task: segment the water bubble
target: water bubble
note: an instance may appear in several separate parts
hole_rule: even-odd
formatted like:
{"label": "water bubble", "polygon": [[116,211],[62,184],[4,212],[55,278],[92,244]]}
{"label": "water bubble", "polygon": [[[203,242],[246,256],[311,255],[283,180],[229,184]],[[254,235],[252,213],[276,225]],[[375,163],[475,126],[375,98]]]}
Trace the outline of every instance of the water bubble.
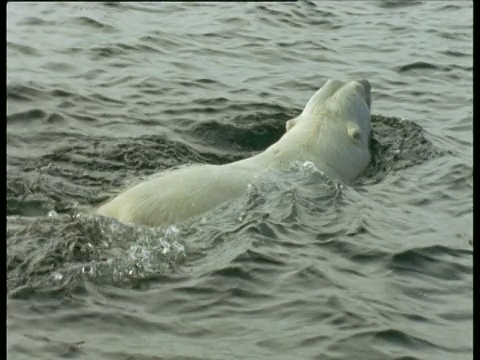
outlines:
{"label": "water bubble", "polygon": [[87,265],[82,267],[82,273],[85,274],[92,275],[94,271],[93,267],[89,265]]}
{"label": "water bubble", "polygon": [[162,254],[165,254],[169,252],[171,248],[171,247],[170,243],[166,241],[166,240],[162,238],[160,241],[160,242],[163,247]]}
{"label": "water bubble", "polygon": [[314,163],[310,161],[306,161],[303,163],[303,167],[307,168],[305,169],[313,170],[317,170],[314,164],[312,164]]}
{"label": "water bubble", "polygon": [[165,236],[173,236],[179,233],[179,232],[178,228],[174,225],[170,225],[165,231]]}
{"label": "water bubble", "polygon": [[59,281],[63,279],[63,275],[60,273],[54,273],[53,276],[53,278],[55,281]]}
{"label": "water bubble", "polygon": [[173,248],[178,252],[181,253],[179,252],[184,252],[185,250],[185,246],[180,243],[176,241],[175,240],[172,244]]}

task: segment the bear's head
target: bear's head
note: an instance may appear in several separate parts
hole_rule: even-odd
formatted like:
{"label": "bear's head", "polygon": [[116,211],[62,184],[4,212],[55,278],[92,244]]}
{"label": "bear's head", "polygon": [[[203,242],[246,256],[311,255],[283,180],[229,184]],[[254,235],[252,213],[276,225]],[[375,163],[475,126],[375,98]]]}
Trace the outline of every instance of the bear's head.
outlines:
{"label": "bear's head", "polygon": [[337,80],[330,80],[311,97],[300,116],[288,121],[286,125],[287,133],[298,127],[311,142],[309,146],[316,150],[328,166],[336,171],[341,178],[348,179],[356,177],[370,162],[371,110],[371,84],[366,80],[344,82]]}

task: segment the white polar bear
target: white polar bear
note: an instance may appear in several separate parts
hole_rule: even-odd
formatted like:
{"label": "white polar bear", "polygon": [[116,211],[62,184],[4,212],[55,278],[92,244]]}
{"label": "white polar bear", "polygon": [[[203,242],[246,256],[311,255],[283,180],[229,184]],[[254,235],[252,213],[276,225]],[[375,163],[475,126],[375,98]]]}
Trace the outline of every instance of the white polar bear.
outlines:
{"label": "white polar bear", "polygon": [[262,152],[250,158],[223,165],[200,164],[165,172],[127,190],[97,209],[97,213],[104,216],[116,218],[122,222],[152,226],[165,226],[183,221],[191,217],[199,215],[231,199],[241,196],[255,177],[262,172],[283,169],[296,161],[310,161],[320,170],[332,179],[348,181],[358,176],[369,164],[371,156],[369,148],[371,103],[371,88],[369,82],[365,80],[345,82],[330,80],[313,95],[300,115],[286,122],[286,132],[280,140]]}

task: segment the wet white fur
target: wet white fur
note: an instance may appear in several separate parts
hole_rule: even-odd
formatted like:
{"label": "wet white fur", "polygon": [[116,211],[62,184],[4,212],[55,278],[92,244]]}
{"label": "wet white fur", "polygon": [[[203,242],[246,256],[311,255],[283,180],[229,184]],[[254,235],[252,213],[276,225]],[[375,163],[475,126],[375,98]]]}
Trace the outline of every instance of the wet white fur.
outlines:
{"label": "wet white fur", "polygon": [[285,169],[295,161],[310,161],[330,178],[345,181],[351,180],[358,176],[369,164],[371,155],[369,150],[371,93],[370,85],[366,80],[345,82],[330,80],[313,95],[300,115],[286,122],[286,132],[279,141],[272,145],[263,152],[246,159],[223,165],[194,165],[162,173],[127,190],[97,209],[98,214],[115,218],[125,223],[141,224],[152,226],[164,226],[176,223],[201,214],[229,200],[240,196],[245,192],[248,185],[261,172]]}

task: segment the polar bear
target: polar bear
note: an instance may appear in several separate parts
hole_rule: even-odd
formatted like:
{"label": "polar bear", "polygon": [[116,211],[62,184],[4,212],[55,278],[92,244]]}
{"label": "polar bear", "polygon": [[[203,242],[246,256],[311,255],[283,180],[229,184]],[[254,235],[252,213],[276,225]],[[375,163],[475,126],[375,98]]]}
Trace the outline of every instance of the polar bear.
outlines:
{"label": "polar bear", "polygon": [[252,157],[222,165],[200,164],[164,172],[129,189],[98,208],[96,212],[101,215],[118,219],[125,223],[152,226],[165,226],[178,223],[206,212],[227,201],[240,196],[245,193],[248,186],[258,175],[265,172],[286,169],[292,163],[298,161],[310,161],[330,178],[342,181],[349,181],[358,176],[369,164],[371,157],[369,146],[371,107],[371,85],[365,80],[344,82],[336,80],[328,80],[310,99],[301,114],[286,122],[286,132],[279,140],[264,151]]}

